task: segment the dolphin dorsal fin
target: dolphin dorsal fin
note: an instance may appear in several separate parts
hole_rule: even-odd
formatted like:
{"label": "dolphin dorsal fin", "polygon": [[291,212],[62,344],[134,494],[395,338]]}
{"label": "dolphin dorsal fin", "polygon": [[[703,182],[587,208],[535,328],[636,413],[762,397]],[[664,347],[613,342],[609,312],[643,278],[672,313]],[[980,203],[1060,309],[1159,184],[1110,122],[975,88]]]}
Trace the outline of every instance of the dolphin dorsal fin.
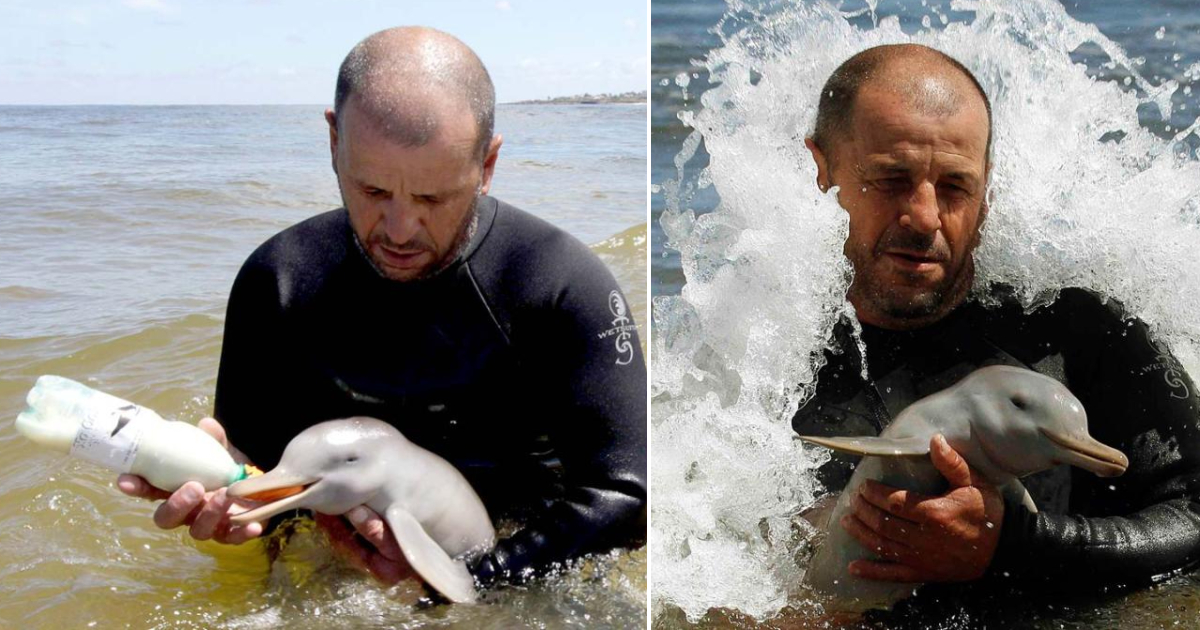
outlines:
{"label": "dolphin dorsal fin", "polygon": [[802,440],[838,451],[857,455],[886,457],[909,456],[926,456],[929,452],[929,438],[921,437],[889,438],[864,436],[840,437],[798,436]]}
{"label": "dolphin dorsal fin", "polygon": [[462,561],[452,559],[428,534],[417,520],[409,512],[395,504],[387,509],[385,517],[406,559],[420,577],[445,597],[455,603],[474,603],[477,598],[474,580]]}

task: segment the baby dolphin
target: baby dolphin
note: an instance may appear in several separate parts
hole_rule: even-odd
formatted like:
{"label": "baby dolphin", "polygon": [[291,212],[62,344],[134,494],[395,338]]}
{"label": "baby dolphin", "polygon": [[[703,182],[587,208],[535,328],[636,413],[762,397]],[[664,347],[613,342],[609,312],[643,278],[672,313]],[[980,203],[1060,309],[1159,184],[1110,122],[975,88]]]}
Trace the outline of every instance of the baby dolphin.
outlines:
{"label": "baby dolphin", "polygon": [[887,608],[912,593],[916,585],[860,579],[847,574],[847,564],[856,559],[878,560],[839,524],[862,484],[868,479],[929,495],[944,493],[947,483],[928,458],[930,439],[939,432],[975,472],[997,486],[1006,498],[1018,500],[1034,512],[1037,508],[1018,478],[1062,464],[1074,465],[1106,478],[1123,474],[1128,466],[1126,455],[1089,437],[1085,412],[1080,402],[1060,382],[1027,369],[998,365],[978,369],[950,388],[923,398],[904,409],[878,437],[851,437],[829,438],[800,435],[800,439],[843,452],[864,456],[841,494],[827,524],[828,535],[806,569],[805,582],[818,594],[831,598],[827,611],[860,612],[873,608]]}
{"label": "baby dolphin", "polygon": [[358,505],[366,505],[384,516],[408,562],[427,583],[452,602],[473,602],[476,598],[475,584],[461,556],[484,552],[494,546],[495,530],[482,502],[462,474],[446,460],[410,442],[390,424],[373,418],[357,417],[320,423],[303,431],[289,442],[277,467],[262,476],[246,479],[229,486],[228,493],[232,497],[279,496],[283,489],[300,486],[305,489],[230,518],[240,524],[267,519],[276,514],[296,508],[307,508],[329,515],[342,515]]}

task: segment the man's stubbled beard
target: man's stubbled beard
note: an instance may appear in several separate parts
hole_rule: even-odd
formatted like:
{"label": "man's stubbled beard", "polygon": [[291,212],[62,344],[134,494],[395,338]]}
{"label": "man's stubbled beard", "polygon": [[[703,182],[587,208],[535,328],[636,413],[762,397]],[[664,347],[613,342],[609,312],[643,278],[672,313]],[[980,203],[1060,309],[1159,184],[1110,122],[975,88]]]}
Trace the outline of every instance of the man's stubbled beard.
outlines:
{"label": "man's stubbled beard", "polygon": [[477,202],[480,195],[477,193],[470,202],[469,208],[457,230],[452,244],[444,257],[428,266],[414,277],[402,279],[390,277],[384,270],[385,266],[375,260],[370,253],[370,245],[380,242],[394,249],[414,249],[433,251],[430,245],[422,241],[411,240],[405,243],[397,244],[384,234],[381,238],[368,235],[368,243],[364,244],[353,229],[351,231],[357,248],[376,273],[383,279],[399,282],[408,282],[424,280],[434,277],[452,265],[464,254],[477,230],[478,222]]}

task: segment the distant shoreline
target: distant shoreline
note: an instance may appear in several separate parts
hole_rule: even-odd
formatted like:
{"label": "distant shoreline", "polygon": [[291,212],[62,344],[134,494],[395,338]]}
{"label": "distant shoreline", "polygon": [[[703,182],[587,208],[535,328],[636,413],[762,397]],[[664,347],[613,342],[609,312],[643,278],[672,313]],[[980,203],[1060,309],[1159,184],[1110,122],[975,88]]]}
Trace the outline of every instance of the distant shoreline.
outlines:
{"label": "distant shoreline", "polygon": [[554,97],[543,99],[515,101],[509,104],[617,104],[621,103],[642,104],[647,104],[647,92],[642,90],[637,92],[628,92],[617,94],[591,94],[587,93],[580,95]]}

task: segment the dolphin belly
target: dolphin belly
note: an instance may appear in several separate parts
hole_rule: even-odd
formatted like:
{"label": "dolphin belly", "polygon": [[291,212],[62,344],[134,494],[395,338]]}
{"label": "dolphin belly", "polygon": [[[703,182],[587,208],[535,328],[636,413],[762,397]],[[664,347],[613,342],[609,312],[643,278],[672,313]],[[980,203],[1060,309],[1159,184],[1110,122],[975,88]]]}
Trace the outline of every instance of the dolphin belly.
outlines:
{"label": "dolphin belly", "polygon": [[829,517],[827,536],[811,560],[804,574],[804,581],[826,604],[827,611],[860,612],[877,608],[889,608],[897,602],[912,594],[917,585],[913,584],[875,581],[854,577],[847,572],[846,567],[855,560],[880,560],[874,551],[866,549],[840,525],[841,518],[852,512],[852,499],[866,480],[873,479],[885,484],[925,494],[938,494],[944,491],[947,484],[928,458],[887,458],[867,456],[860,462]]}

